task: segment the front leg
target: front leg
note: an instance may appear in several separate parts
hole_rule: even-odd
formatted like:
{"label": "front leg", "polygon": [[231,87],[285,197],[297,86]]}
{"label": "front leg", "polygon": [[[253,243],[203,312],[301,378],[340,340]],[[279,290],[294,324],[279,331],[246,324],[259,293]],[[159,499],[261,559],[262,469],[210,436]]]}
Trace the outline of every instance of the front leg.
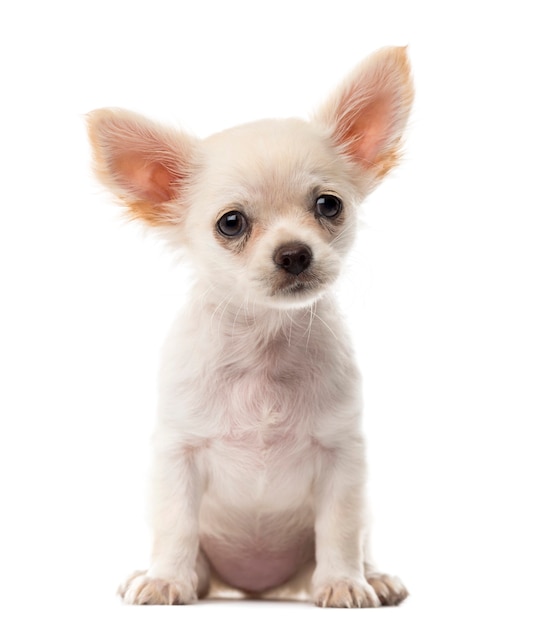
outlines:
{"label": "front leg", "polygon": [[315,492],[315,503],[316,567],[312,581],[314,601],[318,606],[355,608],[380,606],[380,602],[376,593],[366,579],[363,569],[364,556],[362,548],[366,531],[364,495],[364,454],[362,438],[349,439],[346,444],[323,453],[321,466]]}
{"label": "front leg", "polygon": [[174,450],[165,446],[156,450],[151,488],[153,540],[151,566],[147,572],[135,572],[119,590],[125,602],[132,604],[185,604],[193,602],[208,589],[208,566],[203,554],[199,554],[198,518],[203,489],[203,480],[198,461],[198,448],[191,446],[180,446]]}

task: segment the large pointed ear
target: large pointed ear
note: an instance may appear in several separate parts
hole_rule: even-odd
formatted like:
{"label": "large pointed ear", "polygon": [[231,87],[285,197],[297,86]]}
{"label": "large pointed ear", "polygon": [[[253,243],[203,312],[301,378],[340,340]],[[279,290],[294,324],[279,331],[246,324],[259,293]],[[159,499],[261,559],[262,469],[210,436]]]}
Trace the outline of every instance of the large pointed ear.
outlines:
{"label": "large pointed ear", "polygon": [[413,88],[406,48],[384,48],[369,57],[357,67],[317,114],[315,119],[330,131],[333,142],[347,157],[372,175],[375,180],[381,178],[397,163],[401,139],[409,114],[413,98]]}
{"label": "large pointed ear", "polygon": [[118,109],[98,109],[87,115],[89,136],[93,149],[95,171],[100,181],[116,195],[130,210],[133,216],[144,220],[151,225],[177,224],[181,218],[181,208],[183,193],[194,168],[198,141],[182,133],[169,130],[134,113]]}

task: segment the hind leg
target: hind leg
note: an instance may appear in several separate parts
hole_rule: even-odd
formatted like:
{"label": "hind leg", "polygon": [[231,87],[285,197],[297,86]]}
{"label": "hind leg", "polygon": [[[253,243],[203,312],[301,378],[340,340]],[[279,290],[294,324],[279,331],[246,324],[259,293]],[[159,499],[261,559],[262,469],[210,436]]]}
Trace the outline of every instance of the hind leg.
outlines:
{"label": "hind leg", "polygon": [[375,591],[382,606],[394,606],[398,605],[408,597],[409,593],[407,589],[398,577],[382,573],[374,564],[370,543],[370,532],[368,531],[365,536],[363,544],[364,560],[363,567],[366,578],[368,582]]}
{"label": "hind leg", "polygon": [[381,605],[386,606],[395,606],[399,604],[408,597],[409,594],[407,589],[398,577],[371,570],[365,563],[365,569],[367,581],[375,591],[380,601]]}
{"label": "hind leg", "polygon": [[369,536],[365,537],[365,556],[364,569],[365,575],[369,583],[375,591],[380,601],[383,606],[395,606],[399,604],[408,597],[409,593],[405,586],[398,577],[389,575],[381,572],[373,564],[370,553]]}

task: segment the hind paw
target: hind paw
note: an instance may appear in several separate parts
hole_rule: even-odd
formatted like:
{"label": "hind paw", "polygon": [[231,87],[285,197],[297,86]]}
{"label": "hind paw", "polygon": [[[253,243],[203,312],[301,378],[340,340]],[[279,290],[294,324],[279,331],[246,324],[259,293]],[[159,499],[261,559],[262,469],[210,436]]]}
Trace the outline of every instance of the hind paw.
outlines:
{"label": "hind paw", "polygon": [[398,577],[391,576],[386,574],[378,573],[372,573],[367,576],[368,582],[375,591],[382,606],[396,606],[406,599],[409,594],[406,588]]}

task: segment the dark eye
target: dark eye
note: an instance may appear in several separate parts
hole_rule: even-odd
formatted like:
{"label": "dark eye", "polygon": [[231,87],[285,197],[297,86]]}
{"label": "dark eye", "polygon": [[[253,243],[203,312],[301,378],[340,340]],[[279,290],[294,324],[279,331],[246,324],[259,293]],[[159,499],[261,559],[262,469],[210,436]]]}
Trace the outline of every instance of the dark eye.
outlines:
{"label": "dark eye", "polygon": [[226,237],[238,237],[245,232],[247,225],[247,221],[244,215],[238,211],[230,211],[222,216],[217,223],[217,228],[220,233]]}
{"label": "dark eye", "polygon": [[316,201],[316,205],[315,209],[317,215],[329,219],[334,219],[342,212],[342,202],[338,197],[326,194],[318,197]]}

